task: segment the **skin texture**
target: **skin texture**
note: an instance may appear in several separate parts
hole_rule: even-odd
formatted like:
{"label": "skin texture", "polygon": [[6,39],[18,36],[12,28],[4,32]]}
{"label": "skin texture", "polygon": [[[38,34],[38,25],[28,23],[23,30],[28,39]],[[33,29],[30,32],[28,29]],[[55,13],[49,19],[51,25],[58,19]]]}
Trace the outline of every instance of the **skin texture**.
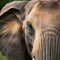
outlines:
{"label": "skin texture", "polygon": [[[25,4],[25,1],[24,3],[20,2],[13,2],[8,4],[1,10],[0,15],[0,51],[2,51],[3,55],[7,56],[9,60],[32,60],[34,57],[34,60],[60,60],[60,2],[56,1],[41,1],[37,0],[35,1],[30,1],[30,2]],[[8,9],[5,7],[9,7]]]}

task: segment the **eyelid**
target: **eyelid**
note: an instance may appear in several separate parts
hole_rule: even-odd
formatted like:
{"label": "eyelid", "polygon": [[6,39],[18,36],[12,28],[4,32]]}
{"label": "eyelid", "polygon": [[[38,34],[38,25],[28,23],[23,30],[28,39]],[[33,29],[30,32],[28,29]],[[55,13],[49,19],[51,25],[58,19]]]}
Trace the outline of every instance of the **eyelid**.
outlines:
{"label": "eyelid", "polygon": [[28,20],[27,25],[31,25],[31,24]]}

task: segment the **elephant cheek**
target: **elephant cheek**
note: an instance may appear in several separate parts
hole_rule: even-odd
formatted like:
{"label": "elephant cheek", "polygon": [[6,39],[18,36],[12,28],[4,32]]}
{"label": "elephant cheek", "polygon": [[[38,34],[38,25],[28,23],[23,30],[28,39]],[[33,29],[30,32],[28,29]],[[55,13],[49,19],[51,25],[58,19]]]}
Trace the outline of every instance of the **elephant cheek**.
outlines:
{"label": "elephant cheek", "polygon": [[37,32],[33,45],[32,54],[33,60],[34,60],[34,58],[38,56],[40,44],[41,38],[41,37]]}

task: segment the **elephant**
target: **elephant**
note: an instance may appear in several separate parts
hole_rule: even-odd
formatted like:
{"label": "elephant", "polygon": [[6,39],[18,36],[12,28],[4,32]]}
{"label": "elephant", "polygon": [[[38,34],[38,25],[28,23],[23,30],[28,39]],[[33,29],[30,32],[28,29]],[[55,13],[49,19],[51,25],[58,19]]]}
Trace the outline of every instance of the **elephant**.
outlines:
{"label": "elephant", "polygon": [[[25,39],[28,49],[29,53],[30,51],[33,59],[34,60],[60,60],[60,2],[58,1],[44,1],[36,0],[35,4],[31,7],[29,8],[31,8],[30,11],[27,12],[28,14],[27,13],[25,19],[23,23],[23,28],[25,32]],[[30,7],[32,3],[33,5],[33,1],[30,5]],[[28,7],[27,10],[29,9]],[[32,49],[29,49],[30,48]]]}
{"label": "elephant", "polygon": [[60,2],[58,1],[51,1],[53,0],[49,1],[51,0],[46,1],[46,0],[41,1],[39,0],[34,0],[36,1],[23,2],[19,1],[21,2],[18,1],[9,3],[4,7],[3,8],[0,13],[0,51],[4,54],[2,55],[7,56],[8,59],[11,60],[60,60]]}

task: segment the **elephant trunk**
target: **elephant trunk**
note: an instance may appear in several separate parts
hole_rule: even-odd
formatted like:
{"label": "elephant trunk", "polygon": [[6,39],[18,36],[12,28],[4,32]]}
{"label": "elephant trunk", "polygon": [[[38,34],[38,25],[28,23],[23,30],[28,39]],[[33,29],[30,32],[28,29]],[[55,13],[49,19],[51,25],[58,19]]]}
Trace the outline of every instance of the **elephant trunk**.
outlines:
{"label": "elephant trunk", "polygon": [[[60,38],[59,38],[60,34],[59,34],[59,29],[55,27],[52,27],[50,26],[50,27],[43,28],[40,36],[41,39],[38,40],[38,39],[36,41],[39,41],[39,42],[36,42],[36,44],[35,44],[35,48],[34,48],[34,46],[33,46],[33,55],[35,51],[36,54],[35,54],[35,60],[60,60]],[[39,46],[36,48],[36,46],[38,44]],[[36,48],[36,49],[35,48]],[[35,49],[35,50],[34,49]],[[37,52],[36,52],[37,51]]]}

